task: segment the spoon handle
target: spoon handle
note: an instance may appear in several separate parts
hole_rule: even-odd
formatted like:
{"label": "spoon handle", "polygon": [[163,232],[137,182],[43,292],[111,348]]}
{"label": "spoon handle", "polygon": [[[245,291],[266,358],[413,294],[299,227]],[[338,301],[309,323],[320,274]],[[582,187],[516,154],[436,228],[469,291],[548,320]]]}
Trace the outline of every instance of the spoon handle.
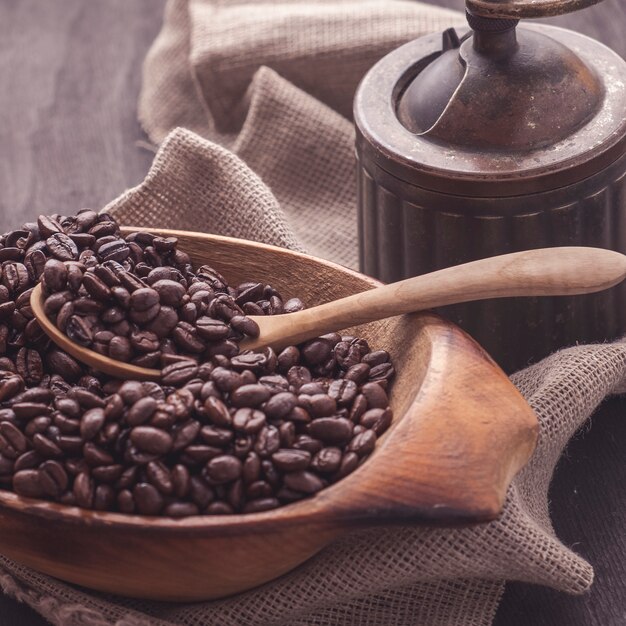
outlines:
{"label": "spoon handle", "polygon": [[622,281],[626,275],[626,256],[610,250],[586,247],[556,247],[519,252],[478,260],[398,282],[288,315],[264,318],[261,342],[265,345],[279,347],[302,341],[329,332],[397,315],[463,302],[515,296],[551,296],[589,293],[604,290]]}

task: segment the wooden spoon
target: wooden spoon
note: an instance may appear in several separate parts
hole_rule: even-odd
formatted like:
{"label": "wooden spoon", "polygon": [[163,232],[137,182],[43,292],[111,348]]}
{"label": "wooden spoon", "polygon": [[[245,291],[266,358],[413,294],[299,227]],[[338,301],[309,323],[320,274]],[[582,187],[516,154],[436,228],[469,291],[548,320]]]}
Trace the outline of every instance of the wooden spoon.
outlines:
{"label": "wooden spoon", "polygon": [[[260,327],[259,338],[245,340],[240,344],[243,350],[255,350],[269,345],[279,350],[288,345],[297,344],[325,333],[398,315],[463,302],[495,298],[522,296],[552,296],[582,294],[600,291],[614,286],[626,277],[626,256],[610,250],[586,247],[559,247],[524,251],[480,260],[448,268],[367,291],[295,313],[272,316],[250,316]],[[41,286],[37,285],[31,294],[31,305],[35,316],[45,332],[57,345],[80,361],[95,369],[119,378],[145,380],[159,380],[161,371],[136,366],[108,358],[73,342],[53,324],[44,312]]]}

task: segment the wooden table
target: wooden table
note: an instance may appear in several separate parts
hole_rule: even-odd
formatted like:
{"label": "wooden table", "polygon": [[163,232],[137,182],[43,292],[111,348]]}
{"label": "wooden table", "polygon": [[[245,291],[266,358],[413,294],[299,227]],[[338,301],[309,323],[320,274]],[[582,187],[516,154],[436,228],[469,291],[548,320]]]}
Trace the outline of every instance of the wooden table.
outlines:
{"label": "wooden table", "polygon": [[[143,58],[160,27],[164,0],[0,0],[0,229],[6,230],[46,212],[72,212],[84,206],[98,208],[143,178],[154,157],[136,120],[136,107]],[[557,535],[596,566],[596,582],[588,596],[574,598],[543,588],[517,583],[509,583],[496,619],[496,626],[577,626],[626,624],[626,502],[623,489],[626,482],[626,399],[609,400],[570,445],[557,469],[551,492],[551,507]],[[578,30],[603,41],[626,57],[626,3],[622,0],[606,0],[601,6],[549,21]],[[0,625],[5,626],[39,626],[47,623],[29,608],[0,595]],[[435,4],[462,9],[462,0],[432,0]]]}

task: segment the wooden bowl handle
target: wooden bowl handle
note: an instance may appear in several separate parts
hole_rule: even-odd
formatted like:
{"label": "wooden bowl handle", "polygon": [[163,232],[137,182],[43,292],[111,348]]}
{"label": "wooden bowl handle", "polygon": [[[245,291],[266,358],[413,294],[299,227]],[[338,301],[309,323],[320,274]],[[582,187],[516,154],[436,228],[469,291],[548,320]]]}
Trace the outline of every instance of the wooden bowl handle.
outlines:
{"label": "wooden bowl handle", "polygon": [[536,415],[504,373],[482,349],[462,331],[433,316],[424,316],[430,320],[424,332],[432,334],[430,360],[420,387],[407,409],[380,441],[372,457],[347,478],[340,497],[335,497],[333,486],[326,492],[333,501],[328,503],[336,519],[349,524],[399,523],[408,521],[450,525],[491,520],[500,514],[510,481],[528,460],[536,444],[538,425]]}

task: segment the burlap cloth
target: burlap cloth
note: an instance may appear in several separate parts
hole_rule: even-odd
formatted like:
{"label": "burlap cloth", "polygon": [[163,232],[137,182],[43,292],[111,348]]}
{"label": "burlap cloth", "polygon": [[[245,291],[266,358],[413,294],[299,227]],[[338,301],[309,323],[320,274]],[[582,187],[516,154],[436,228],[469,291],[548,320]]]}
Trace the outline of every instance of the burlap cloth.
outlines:
{"label": "burlap cloth", "polygon": [[[360,77],[377,58],[406,40],[460,22],[458,14],[404,1],[206,0],[170,0],[163,28],[146,61],[139,117],[155,144],[164,140],[146,181],[107,206],[123,223],[184,228],[244,237],[307,251],[352,266],[356,263],[355,193],[353,171],[353,131],[349,120],[351,97]],[[58,582],[0,557],[0,585],[9,593],[31,605],[54,624],[138,626],[172,624],[202,626],[363,624],[370,625],[490,625],[507,579],[548,585],[569,593],[583,593],[593,581],[593,568],[556,539],[549,517],[547,494],[552,471],[567,442],[604,398],[623,389],[626,371],[626,343],[567,349],[512,377],[537,414],[541,423],[539,445],[527,467],[514,479],[500,520],[467,529],[446,530],[415,527],[363,531],[341,540],[291,573],[256,590],[220,601],[189,605],[136,601],[97,594]],[[212,141],[186,130],[169,130],[182,125]]]}

